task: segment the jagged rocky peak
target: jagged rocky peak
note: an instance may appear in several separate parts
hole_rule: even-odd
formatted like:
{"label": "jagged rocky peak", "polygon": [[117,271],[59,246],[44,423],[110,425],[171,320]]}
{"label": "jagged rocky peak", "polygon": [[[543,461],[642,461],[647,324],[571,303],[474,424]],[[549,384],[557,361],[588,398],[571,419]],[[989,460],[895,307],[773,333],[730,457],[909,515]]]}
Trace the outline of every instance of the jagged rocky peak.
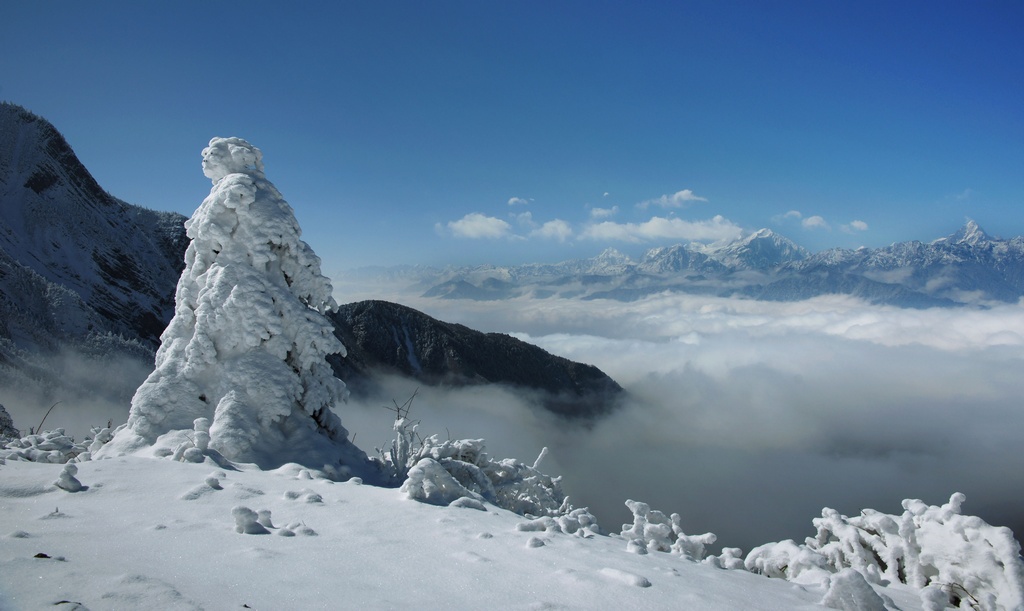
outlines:
{"label": "jagged rocky peak", "polygon": [[968,219],[964,226],[954,233],[949,236],[936,240],[931,243],[935,245],[944,244],[965,244],[973,247],[986,242],[991,241],[991,237],[972,219]]}
{"label": "jagged rocky peak", "polygon": [[629,257],[618,250],[614,248],[607,248],[598,255],[595,259],[595,261],[604,263],[621,265],[630,263],[631,261]]}

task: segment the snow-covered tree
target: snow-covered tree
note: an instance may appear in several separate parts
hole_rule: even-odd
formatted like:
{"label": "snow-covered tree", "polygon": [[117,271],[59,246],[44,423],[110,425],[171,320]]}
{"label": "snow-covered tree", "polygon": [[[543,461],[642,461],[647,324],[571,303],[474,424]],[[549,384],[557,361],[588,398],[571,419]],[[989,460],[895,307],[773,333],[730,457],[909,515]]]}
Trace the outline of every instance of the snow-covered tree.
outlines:
{"label": "snow-covered tree", "polygon": [[201,445],[232,460],[272,467],[289,461],[332,468],[366,459],[354,446],[331,407],[348,395],[343,382],[335,378],[326,356],[346,352],[324,314],[335,306],[330,281],[320,273],[320,260],[300,237],[300,229],[290,206],[264,175],[261,151],[240,138],[214,138],[203,152],[203,173],[214,182],[210,193],[186,224],[189,239],[185,268],[177,286],[174,317],[163,334],[154,370],[133,397],[129,420],[103,449],[104,454],[152,449],[153,454],[183,456],[182,444]]}

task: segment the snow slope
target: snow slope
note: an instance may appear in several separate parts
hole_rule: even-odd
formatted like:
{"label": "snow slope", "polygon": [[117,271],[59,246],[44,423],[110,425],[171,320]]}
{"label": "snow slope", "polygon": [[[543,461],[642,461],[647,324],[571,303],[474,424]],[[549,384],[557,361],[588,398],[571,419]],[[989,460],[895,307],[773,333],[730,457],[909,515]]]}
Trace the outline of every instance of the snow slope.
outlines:
{"label": "snow slope", "polygon": [[[486,510],[427,505],[409,499],[397,489],[329,481],[292,464],[273,471],[221,469],[213,463],[197,464],[131,456],[79,463],[76,477],[86,489],[72,494],[54,486],[63,465],[8,461],[0,470],[0,609],[239,609],[418,608],[585,609],[675,608],[680,609],[817,609],[825,588],[768,578],[741,570],[724,570],[658,551],[642,555],[627,552],[627,542],[619,536],[582,537],[560,533],[518,530],[525,518],[487,504]],[[232,511],[237,507],[271,511],[268,535],[239,534]],[[902,586],[881,589],[899,609],[921,609],[917,593]],[[295,536],[281,536],[288,528]]]}

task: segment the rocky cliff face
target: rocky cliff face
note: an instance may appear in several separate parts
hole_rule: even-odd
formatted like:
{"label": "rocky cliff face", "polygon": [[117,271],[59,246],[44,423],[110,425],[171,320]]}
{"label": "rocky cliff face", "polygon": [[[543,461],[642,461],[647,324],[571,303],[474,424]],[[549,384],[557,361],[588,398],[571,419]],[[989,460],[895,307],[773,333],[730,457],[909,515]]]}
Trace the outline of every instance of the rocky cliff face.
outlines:
{"label": "rocky cliff face", "polygon": [[112,333],[135,339],[153,349],[173,310],[173,291],[184,264],[183,253],[187,244],[182,215],[152,211],[125,203],[104,191],[80,162],[62,135],[48,122],[13,104],[0,104],[0,234],[0,312],[4,313],[0,336],[21,348],[52,348],[53,340],[76,342],[93,335]]}
{"label": "rocky cliff face", "polygon": [[375,372],[391,372],[415,378],[429,384],[462,385],[484,383],[495,383],[542,391],[544,405],[553,412],[570,417],[593,417],[609,411],[622,390],[620,386],[597,368],[552,355],[537,347],[504,334],[478,332],[461,325],[441,322],[411,308],[383,301],[364,301],[341,306],[331,317],[337,335],[348,349],[348,356],[333,363],[337,372],[356,393],[365,390]]}

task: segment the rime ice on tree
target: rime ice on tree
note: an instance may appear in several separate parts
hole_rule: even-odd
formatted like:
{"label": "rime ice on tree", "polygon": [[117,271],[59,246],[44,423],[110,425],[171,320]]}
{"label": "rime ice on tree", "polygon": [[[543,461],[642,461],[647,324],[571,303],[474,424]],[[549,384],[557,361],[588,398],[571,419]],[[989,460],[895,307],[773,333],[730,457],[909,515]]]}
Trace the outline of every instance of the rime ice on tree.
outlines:
{"label": "rime ice on tree", "polygon": [[203,172],[214,182],[210,193],[185,226],[191,242],[186,253],[186,265],[177,287],[174,317],[162,336],[155,369],[134,395],[128,421],[104,453],[134,451],[153,445],[158,455],[191,439],[196,418],[209,419],[209,447],[232,460],[275,466],[285,462],[322,463],[326,455],[357,460],[359,452],[348,442],[347,433],[330,407],[347,395],[343,382],[335,378],[325,356],[345,351],[323,314],[335,306],[330,281],[320,273],[320,260],[300,237],[300,229],[290,206],[264,176],[260,150],[237,138],[214,138],[203,152]]}

